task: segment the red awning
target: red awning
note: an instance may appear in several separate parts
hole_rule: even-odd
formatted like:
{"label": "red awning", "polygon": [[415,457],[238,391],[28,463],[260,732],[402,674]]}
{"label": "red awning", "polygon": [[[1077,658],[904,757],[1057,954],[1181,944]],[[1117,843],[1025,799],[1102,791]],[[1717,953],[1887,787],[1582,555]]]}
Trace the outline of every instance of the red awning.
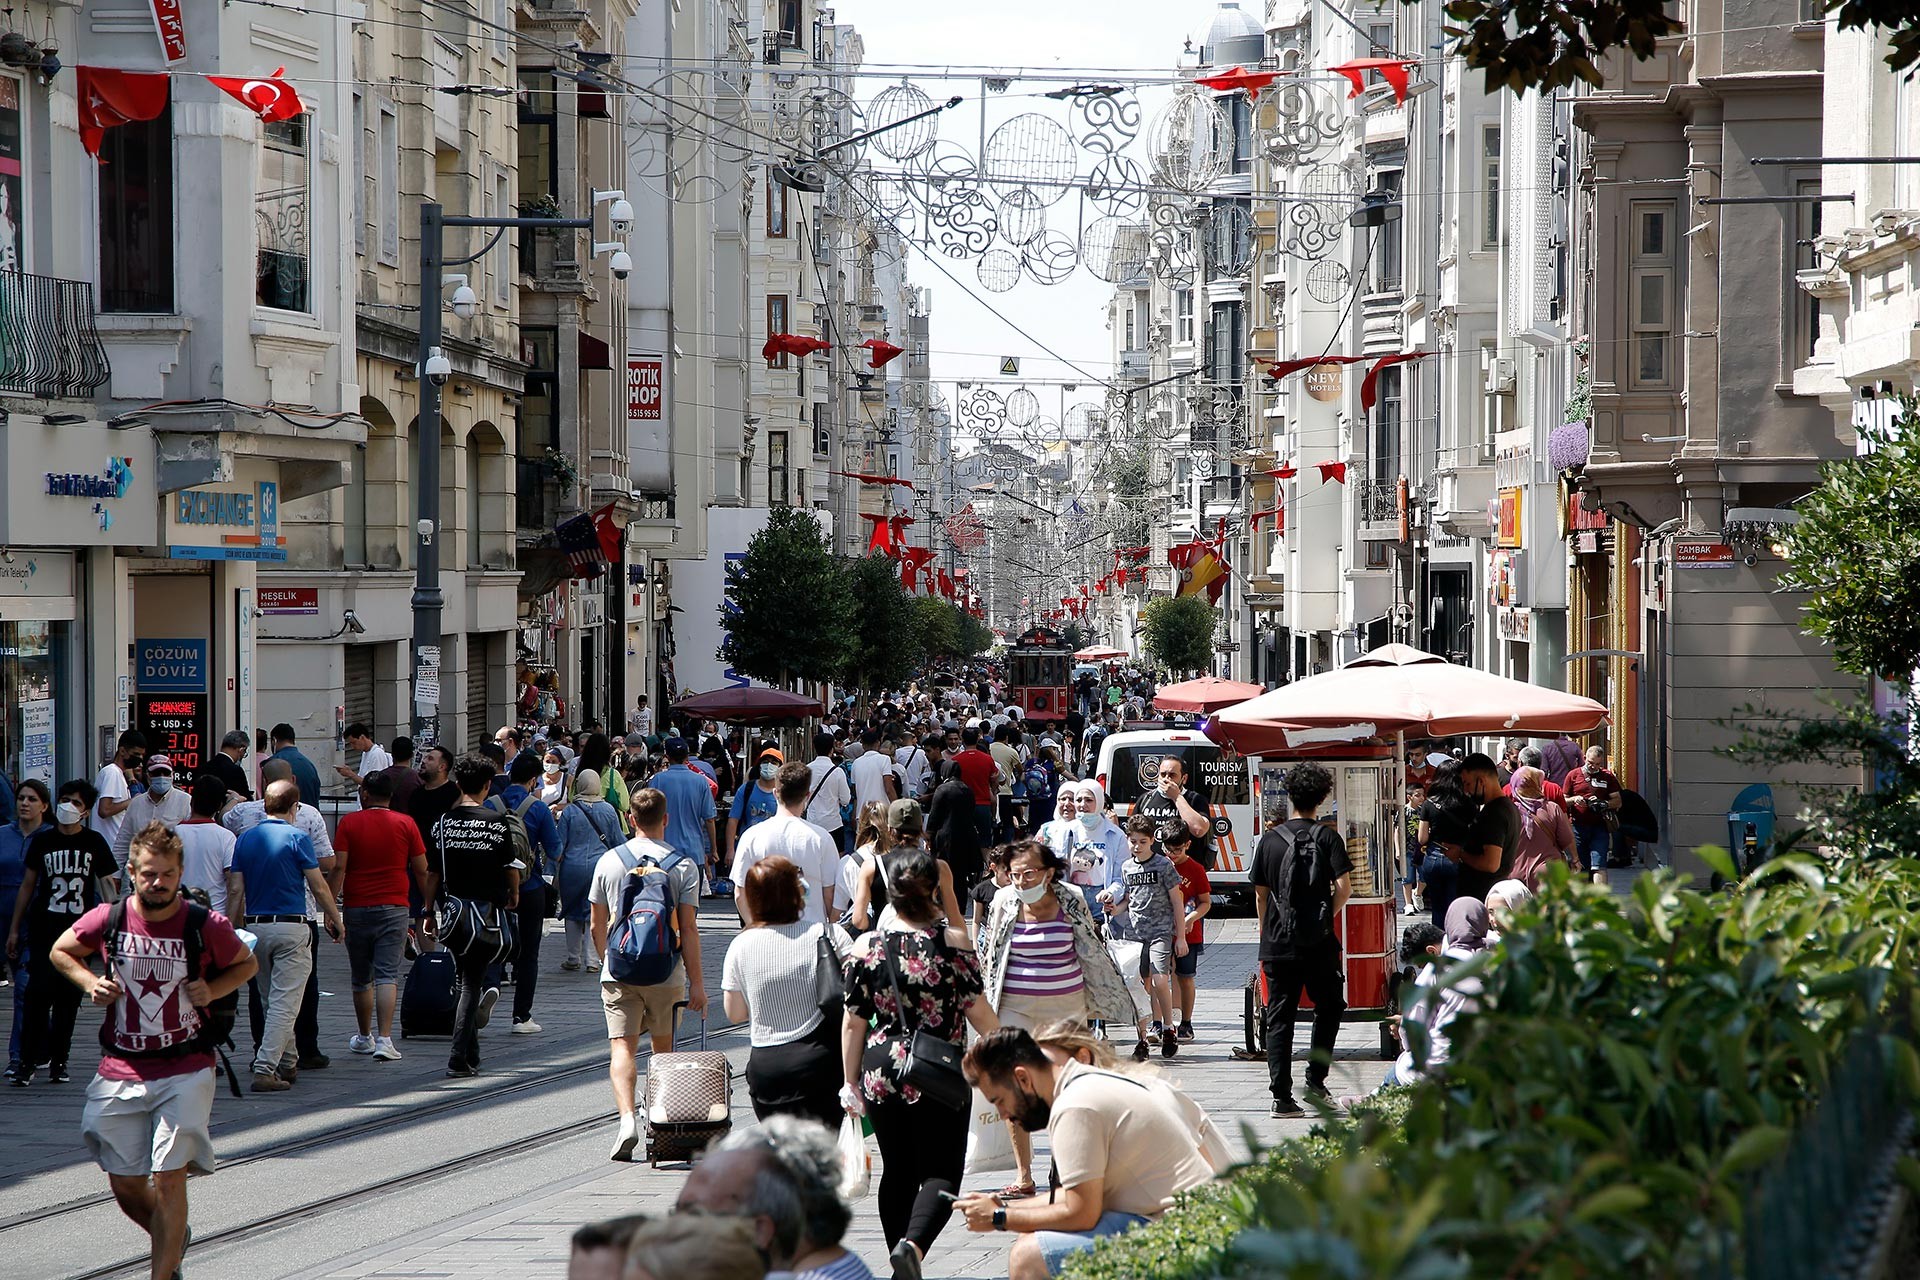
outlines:
{"label": "red awning", "polygon": [[609,370],[613,368],[608,344],[582,329],[579,333],[579,369],[584,370]]}

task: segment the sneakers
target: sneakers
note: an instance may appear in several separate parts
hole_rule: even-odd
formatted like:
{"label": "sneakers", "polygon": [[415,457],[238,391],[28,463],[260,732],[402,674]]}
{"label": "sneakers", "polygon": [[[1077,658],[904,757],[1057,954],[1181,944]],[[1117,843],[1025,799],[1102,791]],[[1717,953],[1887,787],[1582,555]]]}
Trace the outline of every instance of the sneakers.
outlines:
{"label": "sneakers", "polygon": [[610,1152],[609,1159],[618,1162],[630,1162],[638,1142],[638,1132],[636,1116],[630,1114],[621,1117],[615,1142]]}
{"label": "sneakers", "polygon": [[59,1063],[48,1066],[48,1079],[50,1083],[56,1083],[60,1084],[69,1083],[71,1078],[66,1063]]}
{"label": "sneakers", "polygon": [[1150,1037],[1156,1039],[1162,1036],[1166,1030],[1165,1025],[1162,1021],[1156,1019],[1150,1025],[1149,1031]]}
{"label": "sneakers", "polygon": [[450,1063],[445,1073],[448,1078],[468,1078],[477,1076],[479,1072],[477,1068],[463,1063]]}
{"label": "sneakers", "polygon": [[1141,1062],[1147,1061],[1150,1056],[1150,1050],[1146,1039],[1142,1038],[1137,1040],[1132,1056],[1134,1061]]}
{"label": "sneakers", "polygon": [[360,1055],[369,1055],[373,1053],[375,1047],[373,1037],[365,1034],[356,1034],[350,1037],[348,1045],[350,1052]]}
{"label": "sneakers", "polygon": [[1161,1033],[1161,1051],[1163,1058],[1171,1059],[1177,1055],[1179,1046],[1177,1034],[1170,1026]]}
{"label": "sneakers", "polygon": [[1270,1117],[1278,1119],[1291,1119],[1304,1118],[1307,1113],[1297,1100],[1290,1097],[1275,1099],[1272,1103],[1270,1109]]}
{"label": "sneakers", "polygon": [[1183,1023],[1178,1027],[1177,1034],[1179,1041],[1184,1042],[1192,1042],[1195,1038],[1194,1029],[1190,1023]]}
{"label": "sneakers", "polygon": [[252,1080],[251,1091],[257,1093],[283,1092],[291,1088],[291,1084],[276,1072],[254,1072]]}
{"label": "sneakers", "polygon": [[512,1034],[521,1035],[539,1034],[543,1029],[540,1024],[529,1019],[514,1022],[511,1029]]}
{"label": "sneakers", "polygon": [[1308,1080],[1303,1087],[1303,1092],[1314,1099],[1331,1100],[1331,1094],[1329,1088],[1324,1080]]}
{"label": "sneakers", "polygon": [[330,1059],[326,1054],[315,1053],[299,1055],[296,1066],[302,1070],[317,1070],[326,1068],[330,1063]]}
{"label": "sneakers", "polygon": [[400,1060],[403,1056],[393,1043],[391,1037],[380,1037],[375,1040],[372,1055],[376,1060],[393,1061]]}
{"label": "sneakers", "polygon": [[918,1248],[912,1241],[902,1239],[890,1250],[889,1259],[893,1280],[922,1280],[922,1258]]}
{"label": "sneakers", "polygon": [[8,1073],[6,1077],[9,1086],[15,1088],[25,1088],[31,1085],[33,1078],[33,1069],[22,1067]]}
{"label": "sneakers", "polygon": [[492,1012],[499,999],[500,991],[498,987],[489,987],[479,996],[476,1006],[474,1023],[476,1030],[485,1028],[489,1023]]}
{"label": "sneakers", "polygon": [[568,957],[561,963],[561,970],[569,972],[579,972],[582,968],[582,963],[580,959],[573,957]]}

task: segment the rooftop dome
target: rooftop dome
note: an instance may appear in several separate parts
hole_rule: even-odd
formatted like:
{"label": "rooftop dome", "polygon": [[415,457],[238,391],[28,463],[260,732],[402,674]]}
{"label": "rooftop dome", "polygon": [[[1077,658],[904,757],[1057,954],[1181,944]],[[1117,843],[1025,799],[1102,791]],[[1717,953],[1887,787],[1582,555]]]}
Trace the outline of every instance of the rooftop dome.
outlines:
{"label": "rooftop dome", "polygon": [[1257,64],[1265,52],[1265,33],[1261,23],[1254,15],[1243,10],[1237,0],[1221,0],[1214,14],[1201,45],[1201,62],[1206,65]]}

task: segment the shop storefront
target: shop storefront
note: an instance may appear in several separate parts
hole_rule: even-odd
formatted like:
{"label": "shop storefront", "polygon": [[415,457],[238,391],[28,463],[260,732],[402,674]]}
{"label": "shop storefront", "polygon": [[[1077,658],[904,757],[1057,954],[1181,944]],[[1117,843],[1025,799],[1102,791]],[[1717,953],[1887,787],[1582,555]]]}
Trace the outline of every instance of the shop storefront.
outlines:
{"label": "shop storefront", "polygon": [[131,701],[116,588],[115,549],[148,546],[157,539],[158,515],[153,437],[148,427],[113,429],[96,422],[57,424],[17,417],[0,423],[0,453],[6,468],[0,491],[0,765],[11,778],[35,777],[54,784],[94,769],[100,744],[131,724]]}

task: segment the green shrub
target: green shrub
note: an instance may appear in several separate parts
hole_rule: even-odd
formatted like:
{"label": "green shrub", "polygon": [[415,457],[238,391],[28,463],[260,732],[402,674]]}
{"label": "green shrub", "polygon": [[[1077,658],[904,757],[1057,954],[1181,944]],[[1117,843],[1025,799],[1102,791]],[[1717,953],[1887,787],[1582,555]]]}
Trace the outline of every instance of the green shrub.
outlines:
{"label": "green shrub", "polygon": [[[1508,929],[1499,952],[1450,972],[1448,981],[1476,972],[1486,981],[1479,1013],[1455,1023],[1446,1077],[1419,1085],[1382,1113],[1322,1125],[1309,1139],[1277,1146],[1222,1183],[1198,1190],[1163,1218],[1072,1262],[1066,1274],[1084,1280],[1178,1280],[1265,1275],[1413,1280],[1684,1276],[1697,1274],[1737,1227],[1747,1181],[1783,1149],[1792,1126],[1810,1110],[1849,1045],[1890,1010],[1913,1010],[1920,862],[1789,856],[1775,860],[1731,893],[1702,894],[1667,872],[1643,877],[1628,900],[1555,873],[1533,908]],[[1909,1042],[1885,1040],[1912,1091],[1920,1095],[1920,1059]],[[1721,851],[1703,854],[1731,877]]]}

